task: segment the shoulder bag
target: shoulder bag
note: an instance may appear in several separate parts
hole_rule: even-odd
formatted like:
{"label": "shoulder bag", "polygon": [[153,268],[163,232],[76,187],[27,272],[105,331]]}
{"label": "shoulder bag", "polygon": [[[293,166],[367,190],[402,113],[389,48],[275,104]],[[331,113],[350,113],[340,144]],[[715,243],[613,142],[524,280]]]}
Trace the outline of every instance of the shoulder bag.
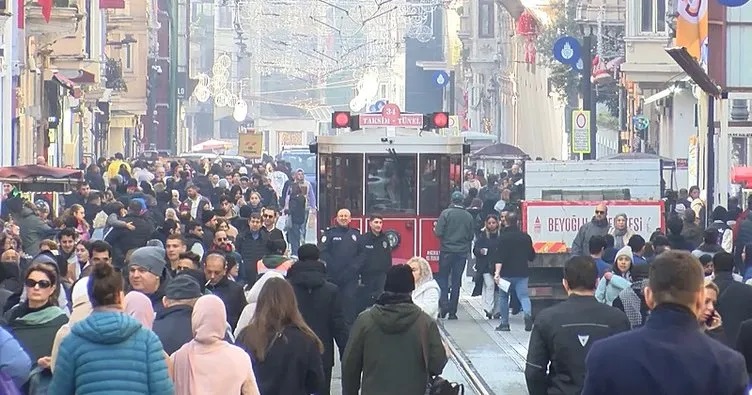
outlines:
{"label": "shoulder bag", "polygon": [[433,375],[429,370],[429,363],[428,354],[429,350],[428,343],[428,335],[425,321],[428,317],[425,317],[415,324],[420,325],[419,332],[424,363],[428,375],[425,395],[464,395],[464,385],[450,382],[439,375]]}

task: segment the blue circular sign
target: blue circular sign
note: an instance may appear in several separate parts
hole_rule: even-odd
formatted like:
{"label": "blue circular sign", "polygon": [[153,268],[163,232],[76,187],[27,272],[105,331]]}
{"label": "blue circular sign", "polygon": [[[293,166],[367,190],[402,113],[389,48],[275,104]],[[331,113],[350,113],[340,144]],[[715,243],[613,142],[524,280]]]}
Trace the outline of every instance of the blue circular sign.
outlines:
{"label": "blue circular sign", "polygon": [[580,72],[584,70],[584,64],[581,58],[579,58],[576,62],[576,63],[571,66]]}
{"label": "blue circular sign", "polygon": [[748,3],[750,1],[748,0],[718,0],[721,5],[728,7],[739,7],[744,5]]}
{"label": "blue circular sign", "polygon": [[581,57],[581,46],[579,42],[576,38],[569,36],[562,36],[556,40],[553,46],[553,54],[554,58],[561,63],[574,66]]}
{"label": "blue circular sign", "polygon": [[374,109],[375,107],[375,112],[380,112],[388,102],[387,100],[383,99],[376,101],[373,105]]}
{"label": "blue circular sign", "polygon": [[446,86],[449,82],[449,75],[445,72],[441,70],[437,70],[433,75],[433,80],[436,85],[440,87],[442,87]]}

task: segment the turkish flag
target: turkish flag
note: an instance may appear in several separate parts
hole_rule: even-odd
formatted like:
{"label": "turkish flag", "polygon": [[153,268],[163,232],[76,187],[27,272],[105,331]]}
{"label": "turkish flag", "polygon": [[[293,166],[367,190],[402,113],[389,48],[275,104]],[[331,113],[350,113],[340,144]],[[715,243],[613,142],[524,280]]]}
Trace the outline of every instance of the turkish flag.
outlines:
{"label": "turkish flag", "polygon": [[49,23],[51,17],[51,13],[53,5],[53,0],[37,0],[37,2],[41,8],[42,14],[42,15],[47,23]]}

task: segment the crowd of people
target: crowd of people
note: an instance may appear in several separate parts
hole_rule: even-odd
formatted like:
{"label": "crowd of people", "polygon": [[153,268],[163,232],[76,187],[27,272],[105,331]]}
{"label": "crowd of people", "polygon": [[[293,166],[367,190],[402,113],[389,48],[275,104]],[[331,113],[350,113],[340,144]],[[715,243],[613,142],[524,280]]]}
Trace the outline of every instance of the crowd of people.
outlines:
{"label": "crowd of people", "polygon": [[[330,394],[335,354],[342,358],[342,394],[373,393],[424,393],[430,377],[440,374],[448,359],[435,321],[438,315],[438,289],[427,260],[416,256],[404,265],[391,266],[391,252],[384,242],[377,215],[371,218],[371,231],[346,241],[356,241],[357,260],[348,261],[335,233],[349,230],[349,212],[342,210],[338,226],[329,230],[330,242],[304,244],[307,216],[317,208],[311,187],[300,172],[292,172],[281,162],[249,167],[221,163],[177,161],[171,163],[126,161],[119,155],[86,168],[86,178],[64,201],[65,212],[57,217],[48,201],[26,201],[13,184],[3,184],[0,278],[0,384],[19,393],[84,394],[116,393],[124,389],[138,394]],[[349,298],[352,280],[368,287],[367,299]]]}

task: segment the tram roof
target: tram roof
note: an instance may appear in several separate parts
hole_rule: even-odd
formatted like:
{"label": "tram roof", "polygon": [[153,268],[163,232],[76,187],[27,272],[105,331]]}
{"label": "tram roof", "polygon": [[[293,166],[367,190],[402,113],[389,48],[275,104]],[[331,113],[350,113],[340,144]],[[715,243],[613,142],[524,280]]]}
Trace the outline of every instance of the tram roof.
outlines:
{"label": "tram roof", "polygon": [[368,129],[352,132],[347,132],[332,136],[317,136],[316,141],[319,153],[386,153],[388,149],[394,149],[397,154],[409,153],[438,154],[463,154],[464,137],[452,136],[444,136],[426,131],[420,133],[414,129],[396,128],[394,135],[388,136],[383,129]]}

